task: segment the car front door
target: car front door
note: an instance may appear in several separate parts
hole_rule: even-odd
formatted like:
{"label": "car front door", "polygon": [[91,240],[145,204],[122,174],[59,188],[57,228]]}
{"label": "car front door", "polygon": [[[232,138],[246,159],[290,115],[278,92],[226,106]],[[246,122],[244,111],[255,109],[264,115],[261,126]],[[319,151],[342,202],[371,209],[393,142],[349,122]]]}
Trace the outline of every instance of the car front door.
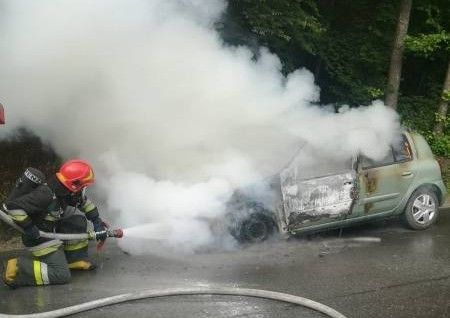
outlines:
{"label": "car front door", "polygon": [[393,212],[393,211],[399,204],[412,183],[415,176],[412,165],[412,161],[413,157],[410,144],[406,136],[402,135],[399,141],[394,144],[389,150],[386,156],[382,160],[374,161],[361,155],[358,161],[359,198],[357,206],[354,209],[354,214],[359,216]]}

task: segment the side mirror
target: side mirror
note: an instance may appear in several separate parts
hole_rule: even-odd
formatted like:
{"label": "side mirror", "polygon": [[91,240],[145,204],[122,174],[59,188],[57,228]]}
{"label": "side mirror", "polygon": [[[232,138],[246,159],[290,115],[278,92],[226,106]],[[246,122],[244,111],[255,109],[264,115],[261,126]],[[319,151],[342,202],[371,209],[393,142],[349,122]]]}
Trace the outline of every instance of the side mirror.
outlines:
{"label": "side mirror", "polygon": [[5,124],[5,117],[3,105],[0,102],[0,125]]}

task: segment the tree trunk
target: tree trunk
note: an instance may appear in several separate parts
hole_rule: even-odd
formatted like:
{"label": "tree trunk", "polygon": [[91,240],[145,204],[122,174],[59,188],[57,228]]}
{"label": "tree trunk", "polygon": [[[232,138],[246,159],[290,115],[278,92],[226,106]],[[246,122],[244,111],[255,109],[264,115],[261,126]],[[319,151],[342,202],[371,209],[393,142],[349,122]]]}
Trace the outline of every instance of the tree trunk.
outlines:
{"label": "tree trunk", "polygon": [[388,78],[388,82],[385,100],[386,105],[396,109],[398,99],[400,82],[402,65],[402,61],[404,46],[404,41],[407,34],[411,9],[412,5],[412,0],[401,0],[399,17],[398,18],[396,31],[391,56]]}
{"label": "tree trunk", "polygon": [[438,108],[438,114],[439,118],[434,128],[434,132],[438,134],[442,134],[444,129],[444,124],[442,120],[444,118],[447,116],[449,99],[450,97],[450,59],[449,61],[446,77],[444,83],[443,89],[440,102]]}
{"label": "tree trunk", "polygon": [[314,73],[315,82],[318,83],[318,81],[321,70],[322,62],[322,60],[319,56],[317,63],[316,61]]}

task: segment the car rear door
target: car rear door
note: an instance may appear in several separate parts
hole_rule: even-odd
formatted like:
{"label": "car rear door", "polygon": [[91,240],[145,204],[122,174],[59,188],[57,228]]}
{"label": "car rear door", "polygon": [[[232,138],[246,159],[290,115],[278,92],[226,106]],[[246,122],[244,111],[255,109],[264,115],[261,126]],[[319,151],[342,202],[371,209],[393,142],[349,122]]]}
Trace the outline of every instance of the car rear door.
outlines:
{"label": "car rear door", "polygon": [[350,216],[353,202],[352,193],[354,189],[356,178],[356,172],[353,168],[353,160],[348,160],[344,162],[338,162],[331,159],[326,159],[318,154],[309,153],[308,155],[301,154],[298,160],[294,160],[280,175],[283,210],[284,210],[284,222],[288,231],[293,232],[310,226],[328,223],[344,219]]}
{"label": "car rear door", "polygon": [[413,156],[410,144],[406,136],[402,135],[398,142],[394,144],[383,159],[378,161],[374,161],[360,155],[358,168],[359,192],[359,198],[358,203],[353,212],[359,216],[393,212],[393,211],[399,204],[413,181],[415,176],[412,162]]}

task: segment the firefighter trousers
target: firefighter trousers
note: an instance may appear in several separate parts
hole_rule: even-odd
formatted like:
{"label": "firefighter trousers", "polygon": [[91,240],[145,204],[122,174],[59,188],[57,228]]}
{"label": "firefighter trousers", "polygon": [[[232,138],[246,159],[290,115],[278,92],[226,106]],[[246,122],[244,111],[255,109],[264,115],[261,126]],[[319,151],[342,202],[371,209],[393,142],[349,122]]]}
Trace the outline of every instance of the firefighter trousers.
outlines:
{"label": "firefighter trousers", "polygon": [[[77,270],[89,270],[94,268],[88,257],[88,239],[68,241],[63,242],[58,240],[30,240],[23,236],[24,245],[28,247],[30,254],[11,259],[7,261],[4,277],[5,283],[13,287],[26,286],[38,286],[52,284],[64,284],[70,281],[71,276],[70,269]],[[84,215],[74,214],[72,216],[56,221],[54,225],[56,232],[61,233],[87,233],[87,221]]]}

